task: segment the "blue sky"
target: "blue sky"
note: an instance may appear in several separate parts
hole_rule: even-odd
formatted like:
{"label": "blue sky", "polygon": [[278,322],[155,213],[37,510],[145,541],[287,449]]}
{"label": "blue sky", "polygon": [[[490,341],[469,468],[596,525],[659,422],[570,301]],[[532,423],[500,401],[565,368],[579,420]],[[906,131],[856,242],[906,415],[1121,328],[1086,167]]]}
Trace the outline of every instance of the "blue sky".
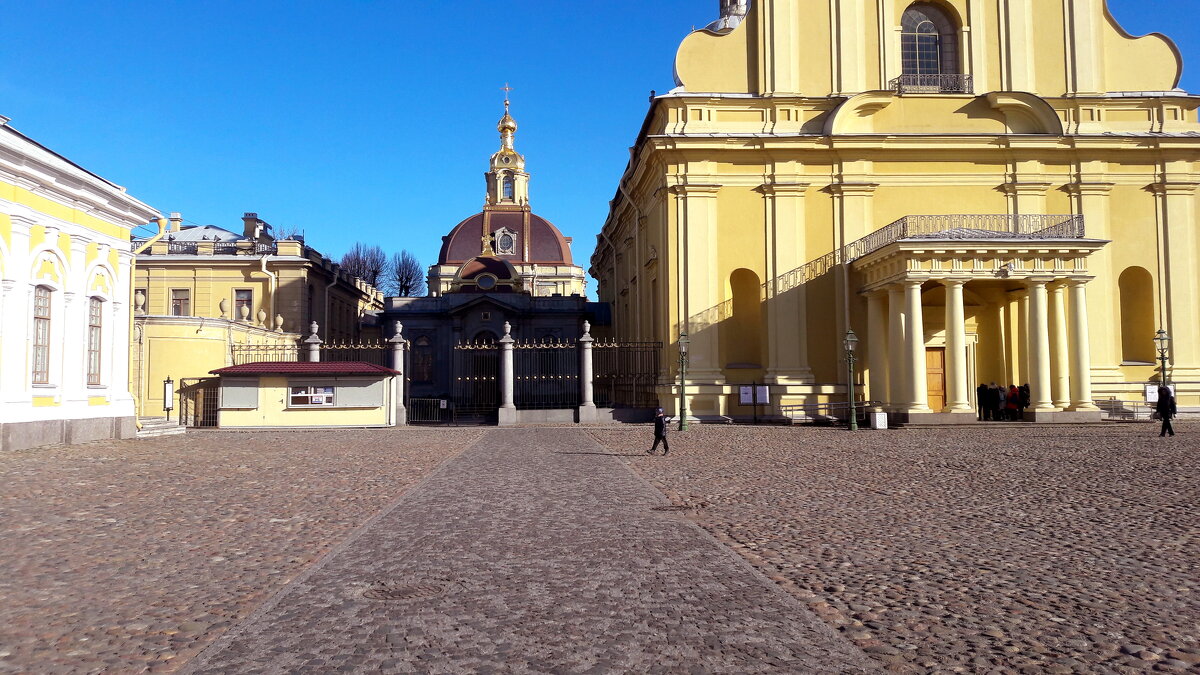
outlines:
{"label": "blue sky", "polygon": [[[526,155],[534,210],[574,239],[575,261],[585,267],[653,90],[671,89],[673,54],[687,31],[715,19],[717,0],[493,1],[470,0],[412,3],[355,0],[90,2],[37,0],[6,12],[6,39],[0,42],[0,111],[14,127],[165,212],[180,211],[188,222],[238,229],[243,211],[254,211],[271,224],[304,228],[309,244],[336,259],[356,240],[414,252],[424,265],[434,262],[442,235],[481,207],[487,158],[499,146],[495,124],[502,112],[502,85],[511,82],[518,150]],[[1164,31],[1181,47],[1186,66],[1182,88],[1200,93],[1200,0],[1108,0],[1114,15],[1131,34]]]}

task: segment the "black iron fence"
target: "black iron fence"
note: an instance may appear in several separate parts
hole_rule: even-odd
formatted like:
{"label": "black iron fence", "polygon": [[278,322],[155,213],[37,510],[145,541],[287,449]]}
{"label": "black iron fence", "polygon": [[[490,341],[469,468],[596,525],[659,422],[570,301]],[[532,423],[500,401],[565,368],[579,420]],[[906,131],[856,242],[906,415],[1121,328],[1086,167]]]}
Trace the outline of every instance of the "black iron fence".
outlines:
{"label": "black iron fence", "polygon": [[487,423],[494,422],[500,405],[499,350],[495,343],[479,341],[458,342],[454,347],[453,358],[451,409],[450,414],[456,422],[472,422]]}
{"label": "black iron fence", "polygon": [[966,94],[973,93],[973,80],[971,75],[963,74],[906,74],[889,81],[889,88],[901,94],[910,93],[955,93]]}
{"label": "black iron fence", "polygon": [[593,398],[598,407],[656,408],[659,404],[657,387],[660,376],[660,362],[663,346],[661,342],[626,342],[597,340],[593,346]]}
{"label": "black iron fence", "polygon": [[179,397],[180,417],[181,423],[188,427],[199,428],[216,428],[218,424],[219,392],[219,378],[210,378],[181,378],[177,392]]}
{"label": "black iron fence", "polygon": [[514,403],[518,409],[565,409],[578,407],[580,403],[580,390],[579,373],[580,357],[575,340],[557,341],[518,341],[513,345]]}
{"label": "black iron fence", "polygon": [[448,399],[426,398],[409,398],[406,407],[408,424],[442,424],[447,422],[450,410]]}

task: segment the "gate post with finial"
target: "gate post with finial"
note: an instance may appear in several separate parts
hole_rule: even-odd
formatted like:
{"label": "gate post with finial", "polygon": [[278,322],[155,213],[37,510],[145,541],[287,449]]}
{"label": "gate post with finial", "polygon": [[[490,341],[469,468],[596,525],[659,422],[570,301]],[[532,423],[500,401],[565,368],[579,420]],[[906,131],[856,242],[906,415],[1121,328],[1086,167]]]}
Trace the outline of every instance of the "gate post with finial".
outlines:
{"label": "gate post with finial", "polygon": [[394,425],[402,426],[407,424],[407,416],[405,402],[405,379],[404,354],[406,347],[406,341],[402,334],[403,327],[401,321],[394,321],[394,336],[388,341],[392,346],[392,369],[398,373],[394,378],[393,392],[395,399],[394,404],[395,416]]}
{"label": "gate post with finial", "polygon": [[320,362],[320,348],[323,341],[319,338],[318,333],[319,326],[314,320],[310,326],[311,335],[303,341],[308,347],[308,360],[311,362]]}
{"label": "gate post with finial", "polygon": [[517,413],[514,401],[514,340],[511,335],[511,325],[507,320],[504,324],[504,335],[499,341],[501,348],[501,362],[500,377],[501,405],[498,411],[498,426],[504,426],[516,425],[517,420]]}
{"label": "gate post with finial", "polygon": [[593,347],[594,339],[590,334],[590,322],[583,321],[583,336],[579,339],[580,349],[580,393],[581,399],[578,411],[578,423],[593,423],[598,421],[597,410],[593,398]]}

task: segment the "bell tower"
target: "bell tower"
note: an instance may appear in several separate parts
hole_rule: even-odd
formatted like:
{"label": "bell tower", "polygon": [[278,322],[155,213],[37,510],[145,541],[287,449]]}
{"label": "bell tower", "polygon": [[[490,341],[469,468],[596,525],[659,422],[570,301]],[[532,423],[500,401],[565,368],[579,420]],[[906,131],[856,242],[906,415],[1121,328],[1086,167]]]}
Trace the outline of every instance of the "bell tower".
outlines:
{"label": "bell tower", "polygon": [[487,185],[486,206],[528,206],[529,200],[528,187],[529,175],[524,171],[525,158],[514,150],[514,138],[518,127],[510,112],[510,102],[508,95],[511,89],[506,83],[504,105],[505,111],[497,126],[501,139],[501,149],[490,157],[490,170],[485,174]]}

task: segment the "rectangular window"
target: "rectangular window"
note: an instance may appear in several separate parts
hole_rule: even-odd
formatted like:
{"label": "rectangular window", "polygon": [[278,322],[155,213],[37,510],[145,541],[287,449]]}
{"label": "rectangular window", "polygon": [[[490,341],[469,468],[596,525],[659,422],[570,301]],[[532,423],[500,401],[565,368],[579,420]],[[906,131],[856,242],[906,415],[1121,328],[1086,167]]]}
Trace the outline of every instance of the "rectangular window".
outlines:
{"label": "rectangular window", "polygon": [[[244,317],[249,318],[253,317],[253,291],[248,289],[240,289],[234,291],[235,295],[234,310],[234,320],[240,320]],[[247,308],[245,314],[241,313],[243,307]]]}
{"label": "rectangular window", "polygon": [[292,386],[290,392],[289,407],[299,407],[334,406],[334,386]]}
{"label": "rectangular window", "polygon": [[49,384],[49,365],[51,314],[51,290],[43,286],[37,286],[34,293],[34,310],[33,314],[34,322],[33,366],[32,378],[34,384]]}
{"label": "rectangular window", "polygon": [[171,289],[171,307],[173,316],[191,316],[190,301],[190,289]]}
{"label": "rectangular window", "polygon": [[87,356],[87,384],[92,385],[101,385],[101,357],[102,335],[102,314],[103,302],[98,298],[89,298],[89,314]]}

